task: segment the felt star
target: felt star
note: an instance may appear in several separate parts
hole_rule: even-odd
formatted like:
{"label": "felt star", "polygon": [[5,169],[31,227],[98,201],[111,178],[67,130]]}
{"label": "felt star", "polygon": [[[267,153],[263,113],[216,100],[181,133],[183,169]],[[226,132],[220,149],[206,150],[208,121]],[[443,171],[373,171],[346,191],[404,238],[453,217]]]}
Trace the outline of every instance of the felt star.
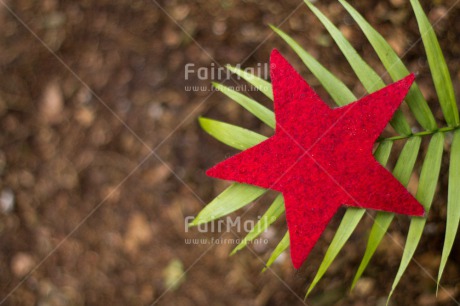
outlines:
{"label": "felt star", "polygon": [[258,186],[276,190],[283,193],[290,237],[291,259],[296,269],[300,268],[328,223],[341,205],[380,210],[402,214],[420,216],[424,215],[424,209],[410,193],[393,177],[391,173],[379,164],[372,155],[373,145],[406,95],[415,78],[412,74],[401,80],[346,106],[333,109],[327,106],[277,50],[273,50],[271,57],[271,78],[273,87],[276,122],[275,134],[271,138],[220,163],[207,171],[209,176]]}

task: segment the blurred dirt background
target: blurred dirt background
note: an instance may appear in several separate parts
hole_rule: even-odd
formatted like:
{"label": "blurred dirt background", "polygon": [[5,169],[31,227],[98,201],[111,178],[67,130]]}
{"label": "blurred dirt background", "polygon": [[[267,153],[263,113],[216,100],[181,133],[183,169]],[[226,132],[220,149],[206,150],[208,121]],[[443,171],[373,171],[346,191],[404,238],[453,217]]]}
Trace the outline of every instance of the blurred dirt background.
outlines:
{"label": "blurred dirt background", "polygon": [[[295,272],[287,254],[274,264],[273,270],[260,275],[263,264],[285,231],[285,223],[279,220],[265,236],[269,242],[227,257],[234,245],[185,244],[185,238],[218,238],[218,233],[204,234],[195,229],[184,231],[184,218],[192,216],[229,184],[205,177],[204,170],[235,151],[217,142],[200,130],[196,117],[203,115],[251,128],[268,135],[269,131],[244,110],[218,92],[184,90],[185,86],[202,85],[209,87],[211,79],[201,80],[195,75],[185,81],[184,65],[192,62],[196,68],[229,64],[250,67],[267,62],[272,48],[279,48],[326,100],[330,99],[295,55],[268,27],[269,23],[277,25],[300,41],[304,47],[341,78],[360,96],[364,92],[350,68],[320,24],[301,1],[229,1],[115,1],[1,0],[0,8],[0,305],[303,305],[302,299],[340,220],[340,215],[335,218],[303,268]],[[371,220],[366,218],[306,303],[310,305],[384,305],[403,250],[390,239],[385,239],[356,290],[349,294],[349,285],[362,256]],[[435,297],[435,284],[444,234],[447,168],[444,164],[440,187],[426,231],[415,257],[427,273],[412,262],[394,295],[391,305],[457,305],[450,297],[460,298],[460,253],[458,240],[446,269],[439,295]],[[418,73],[418,81],[434,112],[441,118],[416,24],[408,0],[351,2],[388,40],[412,71]],[[460,73],[460,10],[456,0],[422,1],[436,27],[458,94]],[[384,71],[360,31],[336,1],[322,1],[317,4],[340,28],[353,44],[380,73]],[[390,232],[403,245],[409,219],[401,217],[394,222]],[[256,219],[268,205],[271,195],[253,204],[244,219]],[[270,104],[256,91],[250,95]],[[414,174],[410,190],[418,179]]]}

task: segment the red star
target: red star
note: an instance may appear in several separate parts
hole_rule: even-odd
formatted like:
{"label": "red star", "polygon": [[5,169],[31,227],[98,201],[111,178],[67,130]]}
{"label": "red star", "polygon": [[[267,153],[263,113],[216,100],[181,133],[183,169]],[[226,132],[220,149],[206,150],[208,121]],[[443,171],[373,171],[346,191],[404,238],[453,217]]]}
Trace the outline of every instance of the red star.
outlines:
{"label": "red star", "polygon": [[410,193],[383,167],[374,158],[372,154],[373,145],[404,98],[414,80],[412,74],[401,80],[346,106],[332,109],[327,106],[277,50],[273,50],[271,57],[271,77],[273,86],[276,121],[275,135],[265,141],[222,162],[207,171],[209,176],[258,186],[276,190],[283,193],[286,210],[286,216],[290,235],[291,259],[296,269],[302,265],[328,223],[341,205],[380,210],[396,213],[420,216],[424,215],[424,209]]}

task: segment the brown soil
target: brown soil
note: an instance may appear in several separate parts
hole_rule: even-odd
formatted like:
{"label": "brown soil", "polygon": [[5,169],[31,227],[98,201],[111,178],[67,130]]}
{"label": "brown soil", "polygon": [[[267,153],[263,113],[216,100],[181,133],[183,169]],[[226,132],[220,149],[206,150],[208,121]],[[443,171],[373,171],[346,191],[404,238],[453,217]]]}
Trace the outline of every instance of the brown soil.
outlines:
{"label": "brown soil", "polygon": [[[314,16],[299,0],[275,1],[110,1],[6,0],[0,2],[0,196],[0,305],[183,305],[303,305],[302,299],[340,220],[336,218],[328,228],[304,267],[296,273],[287,255],[274,265],[272,271],[258,274],[287,227],[280,219],[266,235],[270,242],[227,257],[234,245],[185,244],[185,238],[218,238],[219,234],[204,234],[195,229],[184,232],[184,218],[195,215],[228,184],[204,176],[204,170],[235,151],[215,141],[198,127],[197,117],[202,115],[244,126],[268,134],[260,122],[218,92],[187,92],[185,86],[200,85],[209,86],[211,79],[201,80],[195,75],[185,81],[185,64],[194,63],[196,68],[230,64],[251,67],[267,62],[271,48],[279,48],[325,99],[329,98],[291,50],[267,27],[269,23],[277,25],[300,41],[302,45],[349,85],[358,96],[364,93],[347,63]],[[366,218],[306,303],[310,305],[384,305],[401,256],[401,249],[390,239],[385,239],[356,290],[350,294],[348,288],[362,256],[371,220]],[[437,271],[444,237],[447,170],[446,158],[440,186],[425,234],[415,256],[424,269],[412,263],[392,299],[392,305],[457,305],[449,296],[460,299],[460,251],[457,243],[446,269],[438,299],[435,295]],[[411,70],[418,73],[418,82],[438,118],[442,118],[435,96],[418,30],[407,0],[352,2],[391,43]],[[460,7],[455,0],[437,0],[423,3],[433,23],[442,18],[435,26],[457,89],[460,93]],[[361,33],[336,1],[322,1],[318,5],[337,25],[379,73],[384,71]],[[404,242],[408,226],[407,218],[396,219],[390,231],[397,241]],[[244,220],[256,219],[268,205],[271,196],[263,198],[246,211]],[[260,93],[250,92],[252,96],[268,103]],[[235,238],[230,232],[223,238]]]}

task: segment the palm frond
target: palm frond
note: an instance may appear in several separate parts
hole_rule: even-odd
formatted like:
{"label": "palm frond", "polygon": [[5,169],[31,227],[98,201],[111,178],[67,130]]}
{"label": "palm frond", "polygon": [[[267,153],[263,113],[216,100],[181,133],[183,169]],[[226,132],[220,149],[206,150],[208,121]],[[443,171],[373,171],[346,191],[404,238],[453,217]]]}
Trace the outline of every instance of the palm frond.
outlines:
{"label": "palm frond", "polygon": [[[413,172],[416,161],[423,158],[419,153],[422,139],[430,138],[428,149],[423,161],[416,197],[424,207],[427,215],[432,204],[440,174],[441,162],[445,145],[451,144],[447,208],[446,233],[438,276],[438,285],[445,268],[459,227],[460,213],[460,147],[460,123],[458,109],[448,68],[434,31],[418,0],[410,0],[415,14],[427,56],[434,85],[447,126],[439,128],[433,114],[419,88],[415,83],[405,100],[410,109],[410,113],[425,130],[414,134],[402,112],[396,113],[391,123],[398,134],[387,139],[382,138],[374,156],[383,165],[387,164],[394,141],[406,141],[404,147],[397,157],[397,161],[392,174],[406,186]],[[374,69],[369,66],[332,22],[317,8],[310,1],[305,1],[308,7],[324,26],[334,40],[367,92],[373,92],[385,86],[384,82]],[[342,106],[357,100],[351,90],[339,79],[287,34],[274,26],[270,26],[293,50],[322,85],[337,105]],[[244,184],[233,184],[203,209],[191,225],[196,225],[211,221],[233,212],[257,199],[268,190]],[[382,36],[368,23],[360,13],[344,0],[338,0],[361,29],[392,79],[398,80],[407,75],[409,71],[395,52]],[[308,290],[307,295],[314,289],[350,237],[365,214],[366,209],[348,208]],[[252,131],[230,124],[206,118],[200,118],[200,124],[204,130],[220,141],[236,149],[243,150],[264,141],[266,137]],[[394,214],[378,212],[372,226],[363,259],[352,282],[352,288],[364,271],[391,224]],[[414,255],[422,235],[427,219],[426,217],[412,217],[400,265],[395,277],[389,297],[393,293]],[[216,88],[238,103],[270,127],[275,128],[274,113],[255,100],[220,84],[213,84]],[[233,254],[242,249],[271,225],[284,211],[283,195],[279,195],[254,227],[231,253]],[[238,68],[227,66],[228,69],[262,92],[268,99],[273,100],[271,84],[265,80]],[[289,233],[287,232],[272,253],[266,265],[268,268],[289,246]],[[453,133],[452,143],[447,142],[446,133]]]}

